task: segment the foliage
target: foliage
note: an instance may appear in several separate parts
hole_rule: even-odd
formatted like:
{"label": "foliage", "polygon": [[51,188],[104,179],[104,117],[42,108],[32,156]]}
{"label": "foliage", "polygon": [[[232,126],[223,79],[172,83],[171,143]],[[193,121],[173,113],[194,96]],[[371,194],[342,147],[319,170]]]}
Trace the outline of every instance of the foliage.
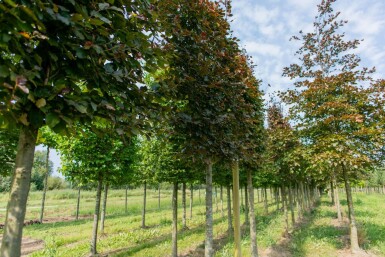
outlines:
{"label": "foliage", "polygon": [[166,71],[164,82],[175,90],[175,97],[178,103],[173,109],[171,125],[176,134],[185,136],[185,140],[182,148],[185,154],[201,160],[213,157],[237,159],[244,155],[256,145],[252,139],[255,131],[255,124],[261,115],[260,110],[260,93],[258,89],[258,82],[253,76],[246,56],[239,50],[236,39],[230,35],[229,24],[225,18],[225,11],[217,3],[209,1],[191,1],[181,4],[177,0],[163,1],[159,6],[161,13],[160,17],[165,27],[164,42],[164,50],[174,52],[169,61],[169,67]]}
{"label": "foliage", "polygon": [[359,69],[360,58],[352,52],[359,44],[358,40],[344,41],[344,33],[339,34],[341,27],[348,21],[338,21],[339,12],[334,12],[332,6],[335,0],[327,0],[318,5],[318,12],[314,24],[314,32],[308,33],[300,32],[300,37],[294,36],[293,40],[300,40],[302,45],[297,52],[301,64],[292,64],[284,69],[284,75],[296,80],[295,85],[298,89],[290,90],[281,95],[284,101],[291,106],[290,112],[303,143],[310,147],[312,166],[325,169],[342,165],[357,175],[362,168],[372,163],[374,155],[378,146],[376,142],[380,133],[374,125],[371,113],[376,107],[371,94],[365,87],[365,81],[371,81],[369,76],[374,70],[363,68]]}
{"label": "foliage", "polygon": [[124,141],[122,137],[118,136],[113,129],[105,128],[103,134],[96,134],[87,127],[83,126],[79,126],[78,131],[76,136],[68,137],[59,137],[57,140],[61,154],[62,166],[62,171],[65,176],[71,180],[76,181],[81,184],[85,184],[97,181],[102,177],[106,181],[120,185],[125,184],[129,184],[132,177],[133,166],[136,158],[136,143],[135,139]]}
{"label": "foliage", "polygon": [[[44,181],[45,175],[47,171],[46,168],[46,164],[47,152],[48,151],[45,150],[41,151],[36,151],[35,153],[33,166],[32,171],[31,183],[33,183],[35,187],[36,190],[43,190],[44,186]],[[49,168],[48,173],[52,175],[53,169],[53,162],[49,160]]]}
{"label": "foliage", "polygon": [[[79,120],[85,121],[95,119],[95,116],[110,120],[118,125],[138,119],[139,115],[145,115],[146,106],[143,104],[151,97],[146,95],[146,91],[136,85],[142,78],[143,68],[150,69],[154,63],[154,49],[149,41],[152,22],[151,9],[148,2],[134,2],[128,5],[123,1],[98,2],[92,3],[88,1],[72,1],[57,3],[39,0],[34,2],[22,1],[8,1],[1,3],[0,21],[2,25],[0,32],[0,55],[2,56],[0,66],[0,112],[1,110],[0,123],[2,127],[17,124],[38,128],[45,124],[57,132],[65,132],[65,127]],[[135,133],[139,122],[126,133]],[[139,108],[131,108],[137,104]]]}
{"label": "foliage", "polygon": [[1,129],[0,132],[0,175],[3,177],[9,176],[11,173],[13,169],[16,155],[18,139],[18,131],[16,130],[9,130]]}

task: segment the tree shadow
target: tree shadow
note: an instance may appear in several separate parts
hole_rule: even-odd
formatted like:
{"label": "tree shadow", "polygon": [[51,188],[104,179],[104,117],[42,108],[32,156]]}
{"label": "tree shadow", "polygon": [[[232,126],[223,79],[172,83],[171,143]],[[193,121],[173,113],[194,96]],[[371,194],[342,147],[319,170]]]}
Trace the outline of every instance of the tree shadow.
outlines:
{"label": "tree shadow", "polygon": [[[127,247],[119,249],[105,253],[100,254],[100,256],[113,256],[117,257],[122,256],[120,257],[127,256],[133,256],[138,252],[146,248],[150,248],[167,241],[171,240],[171,234],[165,234],[145,242],[143,242],[139,245],[138,245],[131,247]],[[195,233],[200,233],[204,232],[205,228],[204,226],[197,226],[197,227],[190,229],[184,230],[186,229],[180,229],[178,232],[178,240],[182,239]],[[217,224],[223,221],[226,217],[222,218],[219,218],[214,220],[213,225]],[[201,244],[197,246],[197,252],[202,246]],[[195,256],[197,255],[184,255],[187,256]],[[204,243],[203,245],[203,250],[204,248]],[[203,255],[199,255],[197,256],[202,256]]]}

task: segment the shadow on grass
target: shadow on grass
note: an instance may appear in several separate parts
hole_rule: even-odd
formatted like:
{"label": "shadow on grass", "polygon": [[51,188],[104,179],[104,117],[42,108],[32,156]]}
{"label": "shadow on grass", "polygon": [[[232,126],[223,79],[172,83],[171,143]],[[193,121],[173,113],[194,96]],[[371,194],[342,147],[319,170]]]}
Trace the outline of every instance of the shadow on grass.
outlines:
{"label": "shadow on grass", "polygon": [[[332,225],[315,225],[314,220],[321,217],[333,219],[336,215],[333,211],[327,210],[319,211],[319,204],[316,208],[306,214],[301,222],[296,224],[294,232],[287,237],[282,239],[271,247],[271,251],[268,256],[284,256],[288,257],[295,256],[305,256],[307,255],[305,242],[309,240],[319,243],[324,243],[329,244],[338,249],[342,249],[346,247],[346,240],[343,240],[344,236],[348,234],[348,227],[336,227]],[[321,205],[331,206],[331,202],[322,200]]]}
{"label": "shadow on grass", "polygon": [[[109,252],[101,254],[99,255],[102,256],[113,256],[117,257],[122,256],[120,257],[127,256],[132,256],[143,249],[153,247],[163,242],[170,241],[171,239],[171,234],[166,234],[153,239],[136,246],[123,248],[119,249]],[[178,240],[182,239],[186,237],[195,233],[202,233],[206,230],[204,226],[197,226],[196,228],[185,230],[179,230],[178,233]],[[213,223],[213,225],[217,224],[221,222],[225,219],[225,217],[223,218],[215,219]],[[199,244],[198,248],[202,246],[200,245]],[[170,245],[170,250],[171,248],[171,243]]]}

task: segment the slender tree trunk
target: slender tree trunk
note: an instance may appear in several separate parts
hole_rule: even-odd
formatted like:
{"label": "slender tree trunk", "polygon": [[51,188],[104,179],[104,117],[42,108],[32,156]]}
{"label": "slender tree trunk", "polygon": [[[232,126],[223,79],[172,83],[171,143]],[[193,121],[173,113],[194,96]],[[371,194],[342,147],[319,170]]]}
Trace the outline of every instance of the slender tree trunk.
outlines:
{"label": "slender tree trunk", "polygon": [[49,171],[49,159],[50,147],[47,147],[46,164],[46,171],[44,179],[44,185],[42,199],[40,215],[40,220],[39,218],[40,223],[43,223],[44,212],[45,202],[48,181]]}
{"label": "slender tree trunk", "polygon": [[128,214],[128,188],[130,187],[126,186],[125,191],[125,214]]}
{"label": "slender tree trunk", "polygon": [[160,182],[158,185],[158,210],[160,210],[161,206],[161,201],[160,186]]}
{"label": "slender tree trunk", "polygon": [[108,195],[109,184],[110,183],[106,182],[105,186],[103,202],[102,209],[101,219],[100,226],[100,233],[103,234],[104,234],[104,227],[106,212],[107,199]]}
{"label": "slender tree trunk", "polygon": [[330,184],[331,201],[333,206],[335,205],[335,201],[334,190],[334,186],[333,179],[331,179]]}
{"label": "slender tree trunk", "polygon": [[232,220],[231,205],[231,189],[229,185],[226,187],[227,191],[227,207],[228,225],[228,232],[229,238],[232,238],[233,234]]}
{"label": "slender tree trunk", "polygon": [[211,257],[214,255],[213,242],[213,220],[212,199],[212,166],[213,166],[211,158],[206,159],[206,197],[205,195],[206,201],[206,230],[205,251],[205,257]]}
{"label": "slender tree trunk", "polygon": [[224,213],[223,198],[223,187],[221,184],[220,189],[220,196],[221,210],[221,216],[222,218],[224,217]]}
{"label": "slender tree trunk", "polygon": [[239,190],[240,188],[240,210],[242,210],[243,212],[244,208],[243,193],[242,186],[240,186]]}
{"label": "slender tree trunk", "polygon": [[249,203],[248,197],[247,182],[244,187],[245,189],[245,222],[246,226],[249,226],[250,222],[249,217],[249,210],[248,201]]}
{"label": "slender tree trunk", "polygon": [[147,184],[145,180],[144,184],[144,188],[143,201],[142,218],[142,222],[141,226],[142,228],[146,228],[145,222],[146,216],[146,198]]}
{"label": "slender tree trunk", "polygon": [[259,204],[260,200],[260,190],[261,189],[257,188],[257,198],[259,200],[257,200]]}
{"label": "slender tree trunk", "polygon": [[286,193],[286,189],[283,185],[281,188],[282,202],[284,212],[285,226],[285,236],[288,236],[289,234],[289,228],[288,211],[288,207]]}
{"label": "slender tree trunk", "polygon": [[201,203],[201,198],[200,185],[198,187],[198,193],[199,203]]}
{"label": "slender tree trunk", "polygon": [[292,193],[293,194],[291,185],[289,185],[288,188],[289,204],[289,205],[291,216],[292,227],[294,228],[295,222],[295,217],[293,201],[293,197]]}
{"label": "slender tree trunk", "polygon": [[264,190],[264,212],[266,216],[268,213],[268,209],[267,194],[267,189],[265,185]]}
{"label": "slender tree trunk", "polygon": [[276,187],[274,189],[275,194],[274,192],[276,205],[276,210],[279,211],[279,189],[280,188]]}
{"label": "slender tree trunk", "polygon": [[241,239],[240,218],[240,212],[239,191],[239,162],[237,161],[233,161],[232,164],[233,186],[233,202],[234,224],[234,243],[235,247],[234,252],[234,257],[240,257],[242,256],[241,247]]}
{"label": "slender tree trunk", "polygon": [[183,208],[182,225],[182,229],[187,229],[186,216],[186,184],[184,181],[182,184],[182,204]]}
{"label": "slender tree trunk", "polygon": [[349,212],[350,230],[350,234],[351,252],[354,253],[358,252],[360,249],[358,241],[358,236],[356,223],[354,210],[353,203],[351,188],[348,175],[345,166],[342,166],[344,178],[346,192],[348,207]]}
{"label": "slender tree trunk", "polygon": [[79,216],[80,203],[81,193],[81,188],[79,185],[78,190],[77,202],[76,211],[76,220],[78,220]]}
{"label": "slender tree trunk", "polygon": [[215,191],[215,199],[216,211],[215,212],[217,213],[219,209],[218,207],[217,194],[217,187],[216,186],[214,187]]}
{"label": "slender tree trunk", "polygon": [[301,220],[303,216],[303,206],[302,202],[300,189],[298,184],[297,182],[295,187],[296,197],[296,202],[298,213],[298,219]]}
{"label": "slender tree trunk", "polygon": [[15,163],[15,166],[7,207],[3,236],[0,253],[0,256],[7,257],[20,256],[21,252],[21,245],[22,233],[26,210],[26,205],[30,188],[31,172],[34,156],[35,145],[36,143],[37,131],[33,130],[28,127],[23,127],[20,132]]}
{"label": "slender tree trunk", "polygon": [[[339,192],[337,187],[335,190],[334,188],[335,200],[335,206],[337,211],[337,215],[338,221],[341,225],[342,221],[342,217],[341,208],[339,197]],[[335,177],[333,174],[333,181],[334,181],[333,185],[336,186],[337,184],[337,182]]]}
{"label": "slender tree trunk", "polygon": [[176,182],[175,181],[173,186],[172,203],[173,214],[172,223],[172,257],[177,257],[177,248],[178,250],[177,243],[177,225],[178,217],[177,213],[178,207],[177,197],[178,191],[178,183]]}
{"label": "slender tree trunk", "polygon": [[98,227],[100,211],[101,192],[102,190],[102,178],[100,175],[98,182],[96,197],[95,204],[95,208],[94,217],[92,234],[91,249],[91,255],[94,256],[97,254],[97,241]]}
{"label": "slender tree trunk", "polygon": [[258,257],[257,239],[255,211],[254,208],[254,190],[252,180],[252,175],[250,170],[248,170],[247,173],[247,187],[249,195],[248,199],[249,201],[249,206],[250,212],[249,210],[250,230],[251,251],[251,257]]}
{"label": "slender tree trunk", "polygon": [[299,187],[300,185],[301,204],[301,208],[303,211],[307,211],[307,207],[306,202],[304,189],[303,182],[300,182]]}
{"label": "slender tree trunk", "polygon": [[193,189],[193,185],[191,182],[190,187],[190,219],[192,219],[193,203],[193,191],[194,193]]}

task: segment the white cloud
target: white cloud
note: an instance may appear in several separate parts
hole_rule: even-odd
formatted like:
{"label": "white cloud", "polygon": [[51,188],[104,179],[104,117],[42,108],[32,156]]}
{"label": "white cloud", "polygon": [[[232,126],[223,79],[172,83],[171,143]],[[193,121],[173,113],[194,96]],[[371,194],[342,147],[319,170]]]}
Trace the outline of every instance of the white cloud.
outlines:
{"label": "white cloud", "polygon": [[[267,0],[263,1],[247,0],[237,0],[232,3],[235,20],[232,25],[235,35],[241,39],[241,45],[246,47],[248,54],[252,56],[257,65],[255,75],[264,82],[261,89],[265,89],[268,93],[277,90],[281,90],[290,86],[293,82],[281,76],[283,67],[297,62],[298,58],[294,55],[300,44],[289,40],[291,36],[297,35],[299,31],[309,32],[313,31],[313,23],[317,10],[317,6],[322,0]],[[376,66],[378,74],[385,74],[385,43],[385,16],[383,12],[385,5],[385,0],[368,0],[362,1],[338,0],[333,6],[336,11],[341,11],[341,18],[350,21],[342,29],[346,34],[346,39],[365,39],[355,52],[362,58],[362,65],[368,67]],[[271,87],[266,86],[271,83]]]}
{"label": "white cloud", "polygon": [[267,43],[251,42],[245,42],[245,48],[250,55],[256,54],[260,55],[267,56],[279,57],[281,54],[281,49],[279,45],[271,44]]}

